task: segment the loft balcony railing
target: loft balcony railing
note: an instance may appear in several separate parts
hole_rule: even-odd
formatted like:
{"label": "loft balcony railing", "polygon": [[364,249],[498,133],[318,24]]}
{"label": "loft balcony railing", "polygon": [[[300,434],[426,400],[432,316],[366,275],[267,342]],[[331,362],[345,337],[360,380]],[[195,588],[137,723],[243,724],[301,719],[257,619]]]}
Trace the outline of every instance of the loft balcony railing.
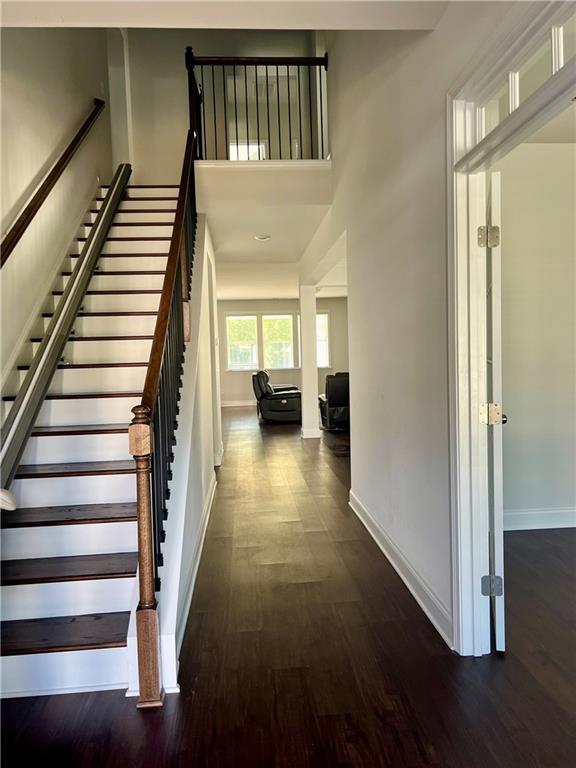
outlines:
{"label": "loft balcony railing", "polygon": [[187,48],[186,61],[189,81],[190,109],[198,108],[198,122],[200,126],[198,145],[198,158],[212,160],[281,160],[326,159],[329,151],[328,146],[326,80],[328,57],[257,57],[251,58],[195,57],[191,48]]}

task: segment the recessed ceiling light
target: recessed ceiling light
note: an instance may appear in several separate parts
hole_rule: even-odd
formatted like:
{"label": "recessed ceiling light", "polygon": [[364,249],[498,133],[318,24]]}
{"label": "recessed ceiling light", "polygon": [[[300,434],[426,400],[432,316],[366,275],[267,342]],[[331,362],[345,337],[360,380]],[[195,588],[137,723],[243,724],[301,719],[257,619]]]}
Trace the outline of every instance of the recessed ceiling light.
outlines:
{"label": "recessed ceiling light", "polygon": [[255,235],[254,239],[258,241],[263,242],[267,241],[271,239],[271,235],[267,234],[258,234],[260,235]]}

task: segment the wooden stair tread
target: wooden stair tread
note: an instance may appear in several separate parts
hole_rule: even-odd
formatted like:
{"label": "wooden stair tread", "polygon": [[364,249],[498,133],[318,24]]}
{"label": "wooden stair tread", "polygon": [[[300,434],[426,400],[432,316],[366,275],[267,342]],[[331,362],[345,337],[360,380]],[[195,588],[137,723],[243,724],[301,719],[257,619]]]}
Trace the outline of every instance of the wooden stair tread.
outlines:
{"label": "wooden stair tread", "polygon": [[128,460],[85,462],[76,462],[49,464],[42,464],[20,465],[16,471],[15,479],[24,479],[79,476],[94,476],[124,474],[135,474],[135,462],[130,459]]}
{"label": "wooden stair tread", "polygon": [[[113,221],[111,225],[112,227],[135,226],[145,227],[148,226],[173,226],[173,222],[153,221],[129,222],[117,222]],[[84,222],[82,226],[89,227],[94,226],[95,222]]]}
{"label": "wooden stair tread", "polygon": [[1,564],[1,580],[3,586],[11,586],[28,584],[49,583],[116,578],[127,578],[135,576],[138,556],[136,552],[121,553],[12,560],[4,560]]}
{"label": "wooden stair tread", "polygon": [[[177,201],[179,197],[167,196],[147,196],[142,198],[134,197],[125,197],[120,201],[120,205],[124,202],[137,200],[156,201]],[[103,197],[95,197],[92,201],[101,202],[106,199]],[[118,212],[126,212],[119,210],[118,208]]]}
{"label": "wooden stair tread", "polygon": [[[153,335],[136,335],[114,336],[85,336],[73,335],[68,338],[68,342],[89,341],[107,341],[130,340],[149,340],[153,339]],[[30,340],[33,343],[38,343],[42,342],[42,337],[31,337]]]}
{"label": "wooden stair tread", "polygon": [[[58,365],[57,369],[61,370],[70,369],[112,368],[129,367],[147,367],[149,362],[94,362],[92,363],[63,363]],[[29,369],[31,365],[18,365],[18,370],[24,371]]]}
{"label": "wooden stair tread", "polygon": [[[176,209],[174,208],[142,208],[138,209],[134,208],[128,209],[118,209],[116,214],[122,214],[137,213],[141,214],[146,213],[146,214],[161,213],[175,213]],[[90,213],[98,214],[99,209],[90,209]],[[175,222],[162,222],[162,224],[172,224]],[[116,225],[113,221],[112,226]],[[132,198],[133,201],[136,198]]]}
{"label": "wooden stair tread", "polygon": [[[164,275],[166,270],[100,270],[93,273],[92,277],[108,276],[147,275]],[[72,271],[62,271],[60,276],[72,276]]]}
{"label": "wooden stair tread", "polygon": [[[92,290],[88,289],[84,295],[136,295],[161,294],[161,289],[127,289],[105,290]],[[60,296],[65,292],[62,290],[54,290],[51,295]]]}
{"label": "wooden stair tread", "polygon": [[[141,397],[142,393],[141,391],[136,392],[132,391],[117,391],[113,392],[90,392],[68,393],[54,393],[45,395],[45,400],[91,399],[110,398],[126,398]],[[16,400],[16,395],[4,395],[1,400],[8,402],[12,402]]]}
{"label": "wooden stair tread", "polygon": [[19,655],[52,652],[126,647],[130,616],[130,611],[120,612],[6,621],[1,623],[1,643],[0,648],[2,656]]}
{"label": "wooden stair tread", "polygon": [[[152,310],[143,310],[141,311],[125,311],[79,312],[76,317],[78,318],[85,317],[103,317],[138,316],[156,316],[159,312]],[[48,318],[53,317],[54,313],[52,312],[43,312],[41,317]]]}
{"label": "wooden stair tread", "polygon": [[120,503],[92,504],[83,505],[29,508],[12,510],[3,510],[0,518],[2,529],[55,526],[56,525],[65,525],[135,521],[137,517],[137,508],[135,502]]}
{"label": "wooden stair tread", "polygon": [[31,437],[79,435],[118,434],[128,432],[129,423],[123,424],[109,424],[83,425],[79,424],[58,426],[39,426],[32,428]]}
{"label": "wooden stair tread", "polygon": [[[172,238],[169,236],[141,236],[123,237],[114,236],[106,238],[106,242],[127,241],[170,241]],[[84,242],[89,238],[81,236],[75,239],[79,242]],[[106,253],[101,253],[99,258],[106,258]]]}

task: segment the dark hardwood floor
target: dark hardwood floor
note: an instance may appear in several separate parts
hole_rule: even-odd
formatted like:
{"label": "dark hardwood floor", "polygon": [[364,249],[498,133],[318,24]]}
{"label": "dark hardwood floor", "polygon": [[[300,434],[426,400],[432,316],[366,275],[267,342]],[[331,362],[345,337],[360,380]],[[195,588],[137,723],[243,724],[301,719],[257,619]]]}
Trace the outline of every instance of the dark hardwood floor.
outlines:
{"label": "dark hardwood floor", "polygon": [[183,647],[180,672],[181,695],[168,696],[162,710],[143,712],[122,691],[4,701],[3,706],[3,765],[32,765],[40,758],[63,767],[170,766],[261,768],[574,768],[576,764],[576,704],[574,582],[575,530],[506,534],[509,651],[504,657],[460,658],[451,653],[349,507],[349,442],[344,435],[326,435],[322,441],[301,441],[297,426],[259,426],[252,410],[225,409],[226,450]]}

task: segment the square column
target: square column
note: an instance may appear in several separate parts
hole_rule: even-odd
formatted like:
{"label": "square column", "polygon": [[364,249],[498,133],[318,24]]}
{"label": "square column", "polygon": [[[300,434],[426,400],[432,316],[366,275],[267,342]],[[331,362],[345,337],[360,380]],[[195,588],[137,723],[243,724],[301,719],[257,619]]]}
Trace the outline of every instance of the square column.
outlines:
{"label": "square column", "polygon": [[302,438],[318,438],[322,435],[319,426],[318,385],[316,330],[316,290],[314,285],[309,286],[301,285],[300,290],[301,367],[302,417]]}

